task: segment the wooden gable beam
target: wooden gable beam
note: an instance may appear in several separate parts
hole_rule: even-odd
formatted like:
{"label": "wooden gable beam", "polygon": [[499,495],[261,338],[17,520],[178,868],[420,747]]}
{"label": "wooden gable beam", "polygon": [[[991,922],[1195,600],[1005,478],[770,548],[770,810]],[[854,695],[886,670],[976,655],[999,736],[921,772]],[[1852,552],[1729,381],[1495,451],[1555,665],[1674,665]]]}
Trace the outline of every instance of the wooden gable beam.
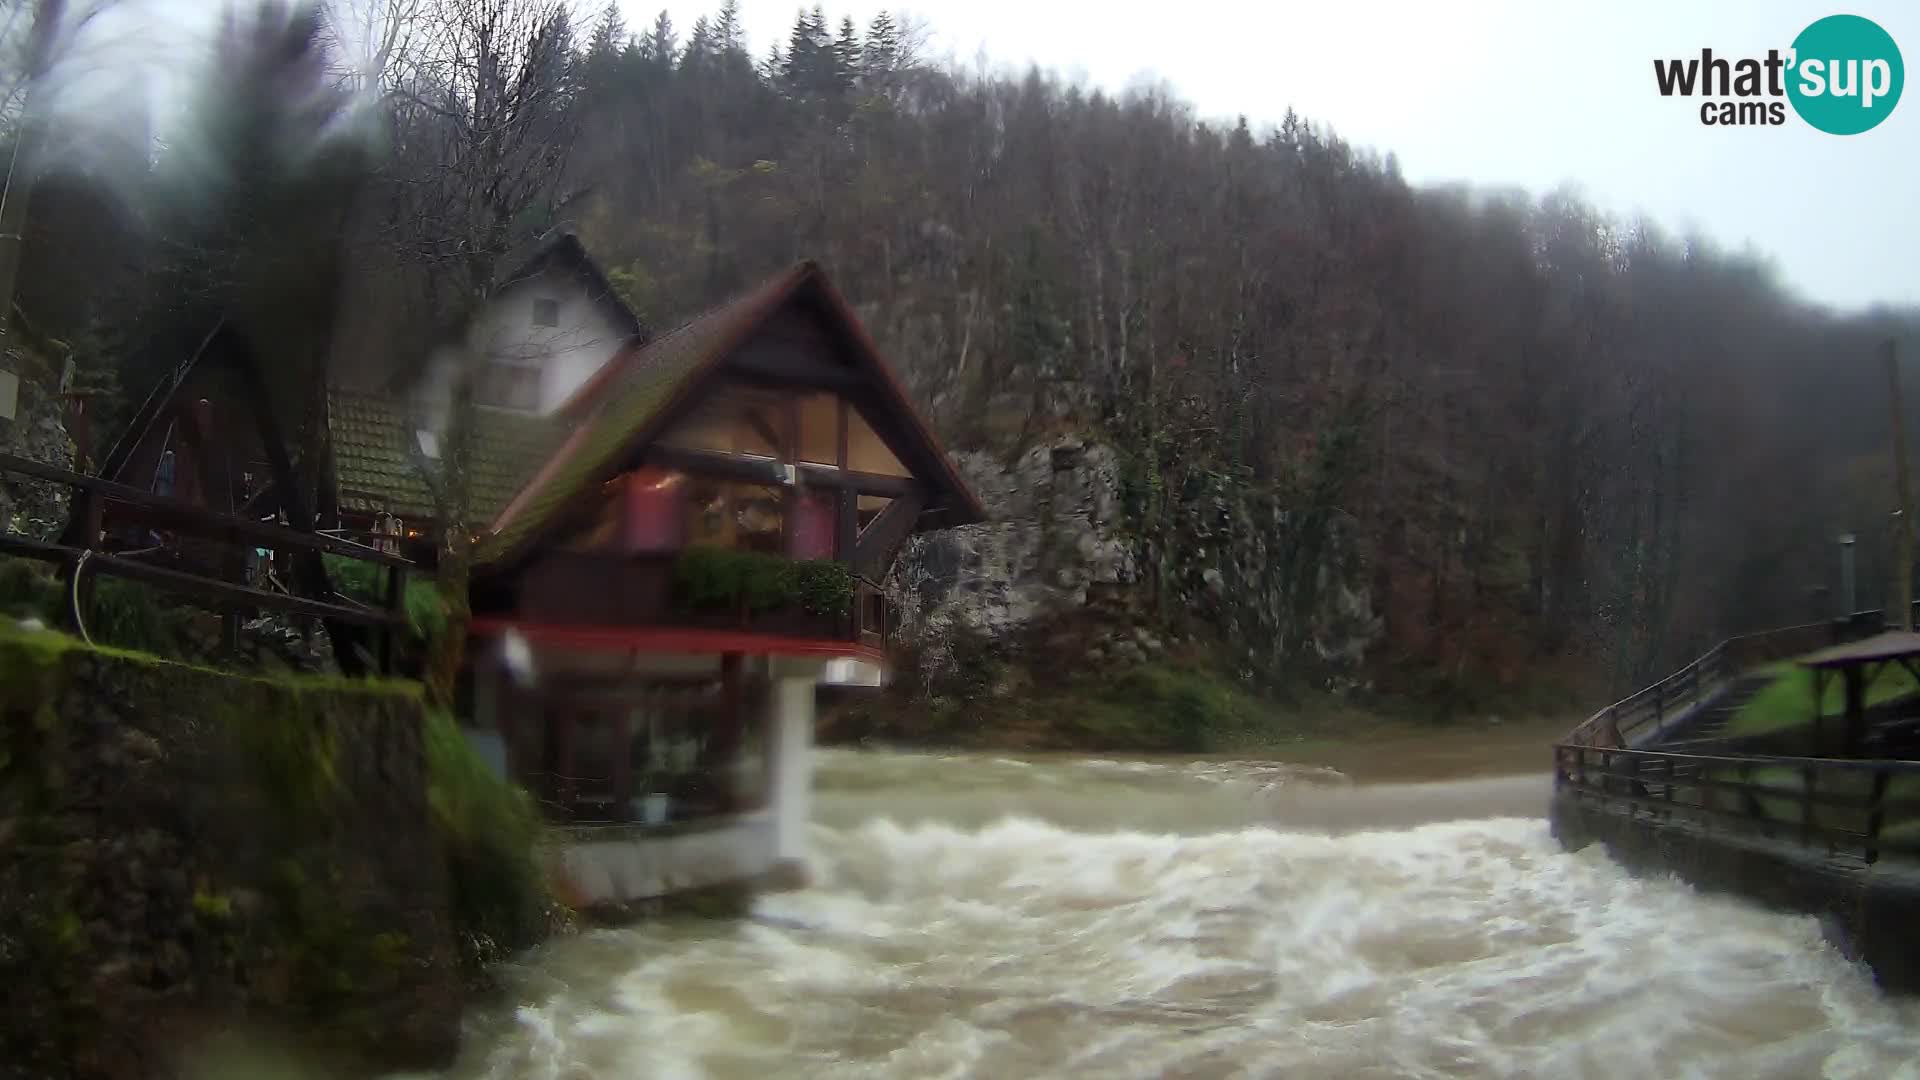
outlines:
{"label": "wooden gable beam", "polygon": [[[656,445],[644,450],[640,458],[643,464],[680,469],[690,473],[724,477],[762,484],[782,483],[785,463],[713,451]],[[863,494],[897,497],[919,490],[916,481],[906,477],[848,471],[802,462],[795,465],[796,472],[807,486],[854,491]]]}
{"label": "wooden gable beam", "polygon": [[763,339],[750,342],[734,352],[727,363],[734,372],[757,381],[785,386],[843,390],[867,387],[870,383],[868,376],[859,368],[820,360],[818,348],[805,344],[774,339]]}
{"label": "wooden gable beam", "polygon": [[887,568],[899,546],[910,533],[924,505],[925,498],[918,490],[895,498],[861,534],[855,546],[850,564],[856,574],[871,578],[876,576]]}

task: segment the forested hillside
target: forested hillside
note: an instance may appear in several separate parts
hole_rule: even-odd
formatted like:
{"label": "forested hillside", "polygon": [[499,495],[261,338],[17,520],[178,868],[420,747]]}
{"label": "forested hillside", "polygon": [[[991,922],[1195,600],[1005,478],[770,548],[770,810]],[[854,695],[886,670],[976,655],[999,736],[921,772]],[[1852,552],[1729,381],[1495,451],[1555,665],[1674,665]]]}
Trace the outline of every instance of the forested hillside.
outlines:
{"label": "forested hillside", "polygon": [[1142,537],[1170,539],[1221,490],[1265,490],[1305,519],[1345,510],[1362,523],[1393,652],[1438,662],[1505,665],[1569,651],[1641,674],[1720,632],[1823,615],[1836,600],[1807,593],[1835,581],[1832,535],[1844,526],[1865,533],[1864,582],[1885,581],[1885,380],[1875,352],[1896,320],[1836,316],[1800,303],[1765,262],[1610,216],[1570,195],[1409,188],[1392,162],[1290,113],[1275,131],[1199,118],[1171,91],[1153,88],[1112,96],[1037,72],[980,74],[939,68],[885,15],[864,29],[815,9],[769,55],[749,56],[730,8],[677,33],[666,17],[630,36],[612,11],[590,31],[579,70],[580,135],[571,169],[587,198],[572,214],[647,316],[664,326],[791,258],[819,257],[836,273],[925,397],[952,445],[1008,451],[1062,424],[1096,427],[1132,454],[1129,504]]}
{"label": "forested hillside", "polygon": [[[577,27],[532,0],[442,0],[445,9],[525,8],[540,34],[516,101],[539,114],[514,129],[553,176],[494,225],[498,234],[571,224],[650,326],[661,330],[797,258],[824,262],[921,396],[950,446],[1008,455],[1061,431],[1084,431],[1124,451],[1124,504],[1150,590],[1176,597],[1212,517],[1258,505],[1285,516],[1291,550],[1278,556],[1310,590],[1318,546],[1336,521],[1355,532],[1387,634],[1368,662],[1382,670],[1515,675],[1530,666],[1574,659],[1613,684],[1631,682],[1734,630],[1823,617],[1836,608],[1834,533],[1859,531],[1864,603],[1882,602],[1890,534],[1884,341],[1920,353],[1915,312],[1835,314],[1795,298],[1788,269],[1612,214],[1573,195],[1409,186],[1389,153],[1350,146],[1321,118],[1286,117],[1275,129],[1195,115],[1170,88],[1099,91],[1038,71],[961,70],[935,61],[912,23],[883,15],[864,28],[814,8],[775,47],[749,46],[731,3],[690,26],[625,27],[615,9]],[[412,220],[406,179],[434,166],[437,69],[404,64],[404,36],[358,77],[378,97],[385,163],[354,195],[348,277],[331,362],[393,382],[418,369],[416,327],[445,316],[432,264],[395,255],[393,222]],[[128,341],[130,315],[89,310],[88,340]],[[142,250],[163,263],[176,248],[162,241]],[[77,255],[42,247],[48,267]]]}

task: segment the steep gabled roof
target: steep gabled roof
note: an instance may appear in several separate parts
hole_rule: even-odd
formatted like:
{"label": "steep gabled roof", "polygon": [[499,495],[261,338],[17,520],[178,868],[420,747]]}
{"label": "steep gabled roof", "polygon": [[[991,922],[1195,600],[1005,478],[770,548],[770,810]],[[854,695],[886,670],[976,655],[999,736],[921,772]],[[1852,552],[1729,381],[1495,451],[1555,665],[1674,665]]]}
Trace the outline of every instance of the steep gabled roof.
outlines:
{"label": "steep gabled roof", "polygon": [[501,279],[500,290],[504,291],[551,268],[573,275],[592,296],[614,315],[620,329],[629,337],[645,338],[646,331],[639,318],[620,296],[598,264],[587,252],[574,232],[560,231],[544,237],[520,257],[517,263],[508,260],[515,267]]}
{"label": "steep gabled roof", "polygon": [[506,506],[476,550],[476,565],[500,564],[520,554],[567,507],[592,486],[617,472],[634,452],[657,435],[664,421],[782,305],[811,289],[852,346],[856,359],[870,372],[887,408],[906,420],[939,474],[929,477],[946,495],[952,525],[984,520],[984,508],[959,474],[846,300],[814,262],[803,262],[777,275],[752,290],[709,311],[643,347],[620,355],[561,412],[586,416],[572,434]]}

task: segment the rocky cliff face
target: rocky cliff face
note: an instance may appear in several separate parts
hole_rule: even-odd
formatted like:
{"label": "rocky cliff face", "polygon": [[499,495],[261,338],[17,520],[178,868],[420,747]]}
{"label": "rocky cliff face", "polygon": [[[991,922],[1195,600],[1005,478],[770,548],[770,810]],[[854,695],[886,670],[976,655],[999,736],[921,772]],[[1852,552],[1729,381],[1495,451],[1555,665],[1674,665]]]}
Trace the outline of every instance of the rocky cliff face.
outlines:
{"label": "rocky cliff face", "polygon": [[1066,642],[1089,663],[1145,660],[1162,650],[1167,636],[1208,637],[1226,665],[1274,677],[1304,666],[1348,681],[1381,634],[1382,621],[1373,609],[1366,553],[1357,546],[1350,522],[1335,514],[1310,521],[1267,499],[1219,491],[1189,494],[1172,529],[1142,530],[1131,521],[1124,493],[1125,460],[1118,448],[1095,441],[1060,436],[1029,448],[1012,461],[984,452],[957,452],[955,462],[988,508],[988,523],[913,537],[898,559],[888,586],[901,614],[903,639],[918,649],[923,668],[950,664],[956,640],[973,634],[1019,649],[1040,633],[1053,643]]}
{"label": "rocky cliff face", "polygon": [[[32,375],[44,366],[41,361],[11,350],[0,361],[0,370],[30,373],[19,380],[15,416],[11,420],[0,418],[0,450],[62,468],[72,468],[74,458],[73,444],[63,424],[60,394],[43,379]],[[63,486],[11,475],[0,477],[0,529],[38,537],[50,536],[65,525],[68,494]]]}

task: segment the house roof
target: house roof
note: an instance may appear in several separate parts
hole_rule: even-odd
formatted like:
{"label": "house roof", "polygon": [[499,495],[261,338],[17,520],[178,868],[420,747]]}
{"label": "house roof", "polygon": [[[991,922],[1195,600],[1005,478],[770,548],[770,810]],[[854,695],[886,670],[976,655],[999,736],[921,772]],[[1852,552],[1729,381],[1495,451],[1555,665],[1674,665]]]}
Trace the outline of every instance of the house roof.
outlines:
{"label": "house roof", "polygon": [[[423,470],[412,411],[402,398],[335,390],[329,393],[329,414],[340,508],[348,512],[373,513],[385,510],[406,519],[435,519],[437,502]],[[547,419],[481,407],[475,409],[469,473],[471,479],[470,514],[474,521],[491,520],[565,436],[565,429]]]}
{"label": "house roof", "polygon": [[1920,657],[1920,633],[1901,631],[1888,631],[1862,640],[1833,646],[1807,655],[1797,660],[1800,666],[1817,669],[1836,669],[1883,661]]}
{"label": "house roof", "polygon": [[646,337],[645,328],[638,317],[620,296],[598,264],[588,253],[573,231],[560,231],[542,238],[521,256],[515,268],[501,280],[500,289],[505,290],[550,268],[571,274],[613,315],[621,330],[629,337]]}
{"label": "house roof", "polygon": [[985,519],[985,513],[849,305],[815,262],[803,262],[773,277],[748,292],[709,311],[643,347],[622,353],[564,409],[562,415],[590,413],[501,512],[475,552],[477,566],[502,563],[522,551],[560,512],[594,484],[612,475],[696,387],[783,304],[811,289],[848,337],[856,356],[873,374],[890,410],[906,419],[940,474],[929,477],[943,490],[951,515],[945,524],[964,524]]}

